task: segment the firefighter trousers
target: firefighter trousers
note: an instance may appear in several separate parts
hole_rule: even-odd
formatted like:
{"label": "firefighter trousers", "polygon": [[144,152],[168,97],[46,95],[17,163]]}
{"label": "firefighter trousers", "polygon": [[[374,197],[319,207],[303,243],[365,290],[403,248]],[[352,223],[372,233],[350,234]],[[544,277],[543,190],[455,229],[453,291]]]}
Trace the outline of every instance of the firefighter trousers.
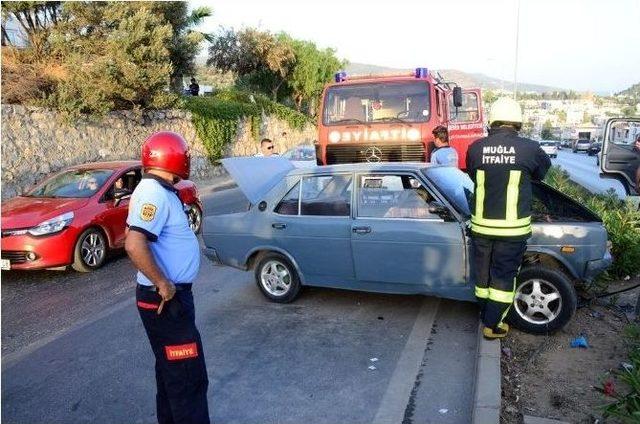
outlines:
{"label": "firefighter trousers", "polygon": [[475,293],[480,306],[481,318],[484,326],[495,329],[503,320],[513,302],[515,287],[515,282],[526,248],[526,240],[518,241],[508,241],[491,239],[473,236],[472,241],[471,264],[472,276],[475,283]]}
{"label": "firefighter trousers", "polygon": [[161,299],[158,293],[138,285],[136,292],[137,307],[156,359],[155,370],[157,389],[156,399],[157,417],[159,424],[210,424],[207,399],[208,379],[200,335],[195,324],[195,312],[192,292],[189,286],[178,286],[174,298],[166,302],[160,315],[157,314]]}

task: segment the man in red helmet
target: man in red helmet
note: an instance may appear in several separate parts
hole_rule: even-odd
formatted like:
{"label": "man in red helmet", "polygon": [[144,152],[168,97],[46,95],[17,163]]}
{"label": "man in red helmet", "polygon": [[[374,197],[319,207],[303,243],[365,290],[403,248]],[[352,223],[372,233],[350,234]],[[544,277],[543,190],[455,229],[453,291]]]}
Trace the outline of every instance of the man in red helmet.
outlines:
{"label": "man in red helmet", "polygon": [[200,335],[195,324],[195,313],[191,286],[198,273],[200,262],[200,251],[197,239],[189,227],[188,220],[174,185],[178,180],[189,178],[190,158],[187,144],[180,135],[170,132],[159,132],[149,137],[142,146],[142,162],[145,173],[131,197],[127,221],[128,227],[125,249],[138,270],[136,296],[138,310],[156,359],[155,369],[157,386],[157,419],[160,424],[197,423],[209,423],[207,397],[208,379]]}

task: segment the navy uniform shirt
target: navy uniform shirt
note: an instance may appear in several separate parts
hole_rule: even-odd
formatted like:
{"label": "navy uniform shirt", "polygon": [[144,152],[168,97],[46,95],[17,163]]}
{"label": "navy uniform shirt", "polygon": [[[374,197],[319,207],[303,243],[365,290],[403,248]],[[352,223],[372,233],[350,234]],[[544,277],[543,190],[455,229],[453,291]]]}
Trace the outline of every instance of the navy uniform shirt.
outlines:
{"label": "navy uniform shirt", "polygon": [[[174,284],[193,283],[198,274],[200,263],[200,250],[197,238],[189,226],[187,217],[176,190],[172,185],[160,178],[151,174],[145,174],[133,193],[130,201],[127,222],[130,231],[139,231],[146,235],[149,242],[149,246],[157,264],[166,278]],[[140,270],[137,275],[137,283],[144,285],[154,285]]]}

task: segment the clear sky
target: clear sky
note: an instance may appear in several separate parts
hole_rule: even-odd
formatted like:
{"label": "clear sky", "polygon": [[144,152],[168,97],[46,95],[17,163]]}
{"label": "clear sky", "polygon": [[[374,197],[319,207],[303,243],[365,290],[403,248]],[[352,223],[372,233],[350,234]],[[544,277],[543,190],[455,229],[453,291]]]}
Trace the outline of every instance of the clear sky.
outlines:
{"label": "clear sky", "polygon": [[[513,81],[516,45],[517,0],[297,0],[190,0],[192,6],[208,5],[215,14],[200,27],[202,31],[215,32],[220,26],[236,28],[255,27],[274,32],[284,31],[297,38],[314,41],[319,47],[335,47],[339,56],[353,62],[401,68],[424,66],[436,69],[456,69],[467,72],[478,72]],[[609,92],[622,90],[640,81],[640,0],[520,0],[519,52],[518,57],[518,81],[585,91]]]}

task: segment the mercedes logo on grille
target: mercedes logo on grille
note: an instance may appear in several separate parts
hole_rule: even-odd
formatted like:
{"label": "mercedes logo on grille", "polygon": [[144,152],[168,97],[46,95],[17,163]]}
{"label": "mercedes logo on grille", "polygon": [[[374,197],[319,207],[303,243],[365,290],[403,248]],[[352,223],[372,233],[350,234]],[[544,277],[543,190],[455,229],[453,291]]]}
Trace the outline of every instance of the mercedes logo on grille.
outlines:
{"label": "mercedes logo on grille", "polygon": [[382,152],[378,147],[372,146],[365,150],[364,154],[367,162],[371,163],[376,162],[380,162],[381,160]]}

